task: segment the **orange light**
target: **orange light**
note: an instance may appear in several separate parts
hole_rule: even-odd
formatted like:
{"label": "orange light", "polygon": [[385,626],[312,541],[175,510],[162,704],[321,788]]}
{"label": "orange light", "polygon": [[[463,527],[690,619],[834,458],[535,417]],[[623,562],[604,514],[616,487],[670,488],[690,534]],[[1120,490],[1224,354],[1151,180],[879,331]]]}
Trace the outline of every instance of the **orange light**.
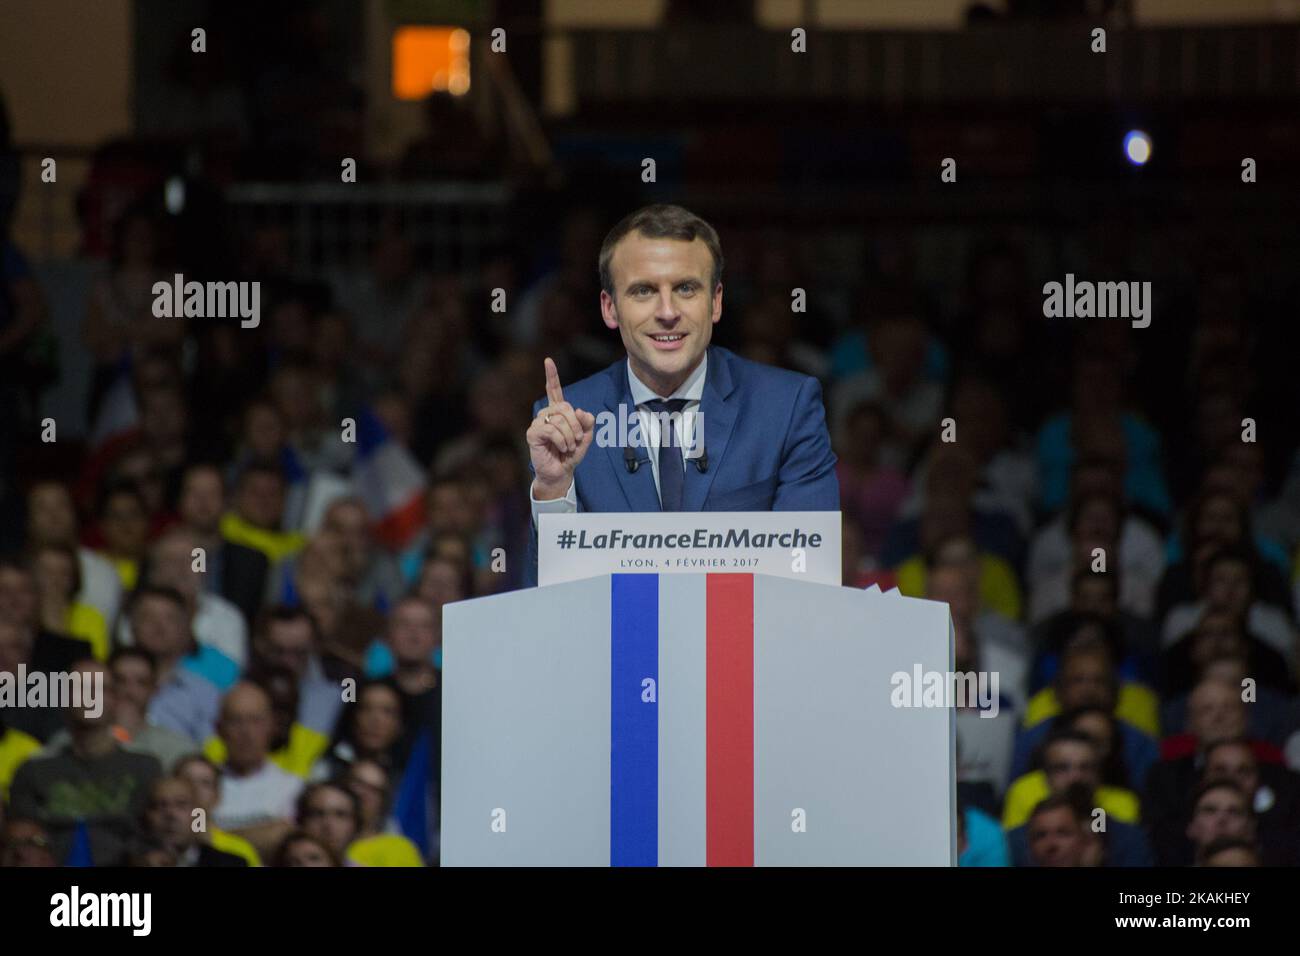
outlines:
{"label": "orange light", "polygon": [[454,95],[464,95],[470,87],[469,58],[470,36],[463,28],[445,27],[403,26],[394,31],[392,54],[392,89],[394,97],[400,100],[420,100],[434,92],[449,92]]}

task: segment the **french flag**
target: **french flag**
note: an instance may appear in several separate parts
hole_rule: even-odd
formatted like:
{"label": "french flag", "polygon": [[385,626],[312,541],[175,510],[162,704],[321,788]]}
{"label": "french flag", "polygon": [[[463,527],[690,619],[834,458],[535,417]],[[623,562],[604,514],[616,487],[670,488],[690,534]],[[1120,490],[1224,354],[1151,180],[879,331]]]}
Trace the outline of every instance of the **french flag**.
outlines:
{"label": "french flag", "polygon": [[355,492],[364,503],[374,524],[373,532],[382,544],[395,551],[406,547],[423,527],[426,519],[426,476],[413,455],[392,437],[372,409],[366,408],[357,417],[357,454],[352,473]]}
{"label": "french flag", "polygon": [[94,421],[88,443],[92,454],[99,453],[114,443],[135,432],[139,424],[139,412],[132,377],[130,357],[124,357],[115,368],[113,381],[105,393]]}
{"label": "french flag", "polygon": [[955,856],[951,825],[955,794],[952,710],[897,708],[890,703],[891,674],[951,668],[951,631],[947,605],[761,574],[611,574],[444,606],[442,865],[587,866],[950,865]]}

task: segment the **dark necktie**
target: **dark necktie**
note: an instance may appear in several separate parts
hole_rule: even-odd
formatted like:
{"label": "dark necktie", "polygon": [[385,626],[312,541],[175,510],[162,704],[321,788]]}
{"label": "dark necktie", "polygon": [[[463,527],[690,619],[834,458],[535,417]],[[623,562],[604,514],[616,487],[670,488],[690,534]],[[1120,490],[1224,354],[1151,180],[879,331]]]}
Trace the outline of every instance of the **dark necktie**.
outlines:
{"label": "dark necktie", "polygon": [[688,403],[686,399],[663,400],[657,399],[646,403],[647,408],[660,419],[658,461],[658,472],[662,512],[681,511],[684,488],[684,467],[681,443],[683,438],[677,427],[681,424],[680,414]]}

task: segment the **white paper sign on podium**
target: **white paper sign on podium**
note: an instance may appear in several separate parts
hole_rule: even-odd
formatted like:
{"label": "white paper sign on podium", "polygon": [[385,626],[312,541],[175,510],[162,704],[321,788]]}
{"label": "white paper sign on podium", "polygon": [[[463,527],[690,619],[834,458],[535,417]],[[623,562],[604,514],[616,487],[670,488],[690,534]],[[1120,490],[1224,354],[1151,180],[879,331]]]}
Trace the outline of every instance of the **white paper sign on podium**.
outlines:
{"label": "white paper sign on podium", "polygon": [[682,512],[541,514],[538,519],[538,585],[545,586],[613,573],[752,573],[832,585],[841,585],[841,513],[828,512]]}

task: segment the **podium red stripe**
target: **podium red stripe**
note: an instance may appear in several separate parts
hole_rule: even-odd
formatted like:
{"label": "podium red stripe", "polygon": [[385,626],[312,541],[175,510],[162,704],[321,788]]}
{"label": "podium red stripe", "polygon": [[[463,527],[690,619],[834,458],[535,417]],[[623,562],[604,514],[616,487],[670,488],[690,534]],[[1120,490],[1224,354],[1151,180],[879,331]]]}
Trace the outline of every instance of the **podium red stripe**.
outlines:
{"label": "podium red stripe", "polygon": [[706,672],[707,694],[706,717],[706,863],[710,866],[754,866],[754,746],[753,576],[749,574],[708,574],[706,589]]}

